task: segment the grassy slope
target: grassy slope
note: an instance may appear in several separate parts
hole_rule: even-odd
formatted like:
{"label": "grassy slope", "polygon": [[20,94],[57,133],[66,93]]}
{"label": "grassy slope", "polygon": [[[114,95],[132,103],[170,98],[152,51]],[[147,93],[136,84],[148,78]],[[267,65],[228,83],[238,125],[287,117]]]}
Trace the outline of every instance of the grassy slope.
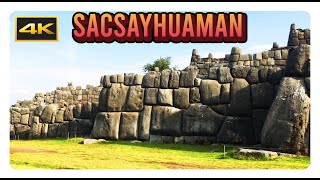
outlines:
{"label": "grassy slope", "polygon": [[[113,142],[109,141],[97,144],[88,145],[78,144],[83,139],[63,140],[56,139],[54,140],[39,140],[17,141],[11,141],[11,148],[15,148],[16,152],[11,153],[10,162],[13,168],[18,169],[109,169],[304,169],[308,167],[310,163],[310,157],[290,158],[281,158],[270,160],[261,160],[235,159],[229,156],[223,159],[223,148],[218,146],[202,145],[170,144],[152,144],[148,143],[132,144],[129,142]],[[48,150],[51,152],[22,152],[28,149],[35,149]],[[227,149],[230,155],[231,149]]]}

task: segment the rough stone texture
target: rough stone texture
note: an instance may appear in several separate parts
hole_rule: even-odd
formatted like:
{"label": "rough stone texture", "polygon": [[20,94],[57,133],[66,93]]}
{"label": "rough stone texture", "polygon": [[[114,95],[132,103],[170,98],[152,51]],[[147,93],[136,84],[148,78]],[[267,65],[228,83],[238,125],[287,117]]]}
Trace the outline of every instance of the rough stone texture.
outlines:
{"label": "rough stone texture", "polygon": [[282,59],[281,54],[281,50],[276,50],[275,52],[274,59],[277,60],[281,60]]}
{"label": "rough stone texture", "polygon": [[232,47],[231,51],[231,55],[240,55],[242,52],[241,48],[237,47]]}
{"label": "rough stone texture", "polygon": [[69,107],[65,109],[64,114],[64,120],[67,121],[72,121],[73,119],[73,106],[69,106]]}
{"label": "rough stone texture", "polygon": [[16,138],[23,139],[28,139],[30,130],[30,127],[27,125],[17,124],[13,125],[15,126],[15,133],[18,137]]}
{"label": "rough stone texture", "polygon": [[288,50],[286,49],[282,49],[281,51],[281,55],[282,59],[286,60],[288,56]]}
{"label": "rough stone texture", "polygon": [[183,113],[182,122],[182,135],[201,136],[216,136],[225,118],[225,116],[223,116],[217,113],[208,106],[200,104],[191,104],[187,110]]}
{"label": "rough stone texture", "polygon": [[196,78],[195,81],[194,86],[196,87],[200,87],[200,86],[202,79],[198,78]]}
{"label": "rough stone texture", "polygon": [[304,76],[308,76],[308,64],[310,60],[310,45],[307,45],[303,44],[298,47],[291,52],[290,52],[286,62],[285,72],[285,76],[291,76],[295,77],[295,76],[299,77]]}
{"label": "rough stone texture", "polygon": [[233,83],[231,84],[230,101],[230,106],[229,113],[230,115],[243,117],[243,116],[247,117],[251,117],[251,99],[250,86],[246,80],[244,79],[235,78]]}
{"label": "rough stone texture", "polygon": [[305,82],[307,89],[308,96],[310,97],[310,77],[306,77],[305,80]]}
{"label": "rough stone texture", "polygon": [[56,123],[52,124],[49,124],[48,127],[47,137],[52,138],[56,138],[57,136],[57,132],[59,124],[60,123]]}
{"label": "rough stone texture", "polygon": [[107,88],[103,88],[100,92],[99,101],[99,110],[103,112],[106,112],[107,111],[107,107],[108,95],[107,97],[108,93],[107,91],[109,90]]}
{"label": "rough stone texture", "polygon": [[143,75],[139,74],[135,74],[134,79],[134,85],[141,85],[143,80]]}
{"label": "rough stone texture", "polygon": [[258,74],[258,75],[260,82],[266,82],[267,81],[268,69],[269,68],[264,67],[262,68],[260,68]]}
{"label": "rough stone texture", "polygon": [[84,139],[83,144],[87,145],[94,144],[102,142],[105,142],[107,140],[101,139],[97,140],[99,139]]}
{"label": "rough stone texture", "polygon": [[203,80],[201,81],[200,90],[200,95],[202,104],[206,105],[210,105],[217,104],[220,102],[220,92],[221,84],[217,83],[219,82],[215,80]]}
{"label": "rough stone texture", "polygon": [[124,140],[133,140],[138,138],[138,123],[139,113],[137,112],[122,112],[121,114],[121,118],[119,132],[119,139]]}
{"label": "rough stone texture", "polygon": [[105,113],[107,112],[100,112],[102,113],[98,113],[95,120],[92,132],[92,137],[98,139],[100,138],[105,139],[118,140],[119,129],[120,121],[120,117],[121,113],[119,112],[111,112]]}
{"label": "rough stone texture", "polygon": [[154,71],[150,71],[145,75],[143,76],[142,85],[142,87],[147,88],[151,88],[155,87],[155,78],[158,74],[158,72]]}
{"label": "rough stone texture", "polygon": [[180,136],[181,134],[181,122],[182,110],[173,107],[163,106],[153,106],[152,111],[151,122],[150,133],[154,135],[176,136]]}
{"label": "rough stone texture", "polygon": [[92,104],[90,102],[86,102],[81,109],[81,119],[90,119],[92,116]]}
{"label": "rough stone texture", "polygon": [[259,83],[259,74],[258,76],[259,71],[258,68],[250,68],[250,72],[249,70],[246,80],[251,84],[254,84]]}
{"label": "rough stone texture", "polygon": [[144,93],[144,88],[143,88],[139,85],[135,86],[130,86],[128,94],[127,104],[126,107],[126,111],[130,111],[128,112],[135,111],[142,111],[143,107]]}
{"label": "rough stone texture", "polygon": [[226,67],[221,67],[220,69],[219,67],[218,74],[218,79],[219,83],[229,83],[233,82],[233,79],[230,72],[230,68]]}
{"label": "rough stone texture", "polygon": [[10,139],[14,139],[15,137],[15,129],[13,124],[10,124]]}
{"label": "rough stone texture", "polygon": [[243,55],[240,55],[240,56],[239,60],[242,61],[249,61],[249,55],[247,54]]}
{"label": "rough stone texture", "polygon": [[261,158],[274,158],[278,157],[278,153],[276,152],[269,151],[263,150],[245,149],[239,149],[237,153],[237,155],[248,157]]}
{"label": "rough stone texture", "polygon": [[117,74],[117,83],[124,83],[124,74]]}
{"label": "rough stone texture", "polygon": [[111,88],[107,91],[107,110],[113,112],[123,111],[125,107],[127,94],[129,87],[122,84],[112,84]]}
{"label": "rough stone texture", "polygon": [[102,84],[104,88],[108,88],[111,87],[110,76],[109,75],[105,75],[104,77],[103,75],[103,83]]}
{"label": "rough stone texture", "polygon": [[221,143],[236,144],[255,144],[255,139],[254,132],[252,127],[251,118],[235,117],[227,117],[224,122],[217,136],[217,142]]}
{"label": "rough stone texture", "polygon": [[274,85],[279,84],[279,83],[281,80],[283,76],[282,75],[282,71],[280,67],[273,67],[268,69],[267,81]]}
{"label": "rough stone texture", "polygon": [[58,111],[56,115],[55,121],[56,123],[60,123],[63,122],[64,118],[64,110],[58,110]]}
{"label": "rough stone texture", "polygon": [[68,137],[69,127],[69,122],[67,121],[68,122],[59,123],[57,130],[57,137],[67,138]]}
{"label": "rough stone texture", "polygon": [[110,78],[110,82],[113,83],[117,83],[117,75],[111,75]]}
{"label": "rough stone texture", "polygon": [[172,70],[166,69],[164,70],[163,70],[161,74],[161,78],[160,87],[164,89],[170,88],[169,87],[169,82],[171,71]]}
{"label": "rough stone texture", "polygon": [[229,103],[230,91],[230,84],[223,84],[221,85],[220,100],[220,104],[227,104]]}
{"label": "rough stone texture", "polygon": [[41,137],[41,129],[43,125],[41,124],[43,123],[33,123],[31,126],[29,135],[29,139],[37,139]]}
{"label": "rough stone texture", "polygon": [[92,102],[92,117],[90,119],[94,120],[96,116],[96,115],[99,111],[99,107],[98,109],[99,105],[99,103],[97,102]]}
{"label": "rough stone texture", "polygon": [[158,104],[161,105],[165,105],[172,106],[173,104],[173,90],[171,89],[159,89],[158,94]]}
{"label": "rough stone texture", "polygon": [[216,67],[211,67],[209,70],[209,79],[218,80],[218,69],[220,68]]}
{"label": "rough stone texture", "polygon": [[208,145],[216,142],[216,137],[208,136],[184,136],[184,140],[186,144],[192,144],[197,145],[195,144],[199,145],[198,144],[204,145]]}
{"label": "rough stone texture", "polygon": [[143,110],[140,114],[139,125],[139,132],[138,134],[139,140],[148,141],[150,137],[149,131],[150,127],[150,123],[152,110],[152,106],[149,106],[145,105]]}
{"label": "rough stone texture", "polygon": [[199,103],[200,101],[200,91],[198,87],[192,87],[194,88],[190,88],[190,103]]}
{"label": "rough stone texture", "polygon": [[174,98],[173,102],[173,106],[177,108],[184,109],[188,108],[189,104],[189,90],[190,92],[189,88],[180,88],[178,89],[174,89],[173,100]]}
{"label": "rough stone texture", "polygon": [[158,89],[156,88],[146,88],[145,91],[144,99],[144,103],[147,105],[157,105]]}
{"label": "rough stone texture", "polygon": [[197,71],[198,73],[197,69],[192,69],[185,71],[181,71],[180,78],[180,87],[193,87],[194,85],[194,81],[197,76]]}
{"label": "rough stone texture", "polygon": [[252,107],[258,109],[268,109],[271,105],[273,101],[274,97],[274,92],[273,94],[274,88],[273,90],[273,85],[267,82],[266,83],[262,83],[251,85],[251,93],[252,103]]}
{"label": "rough stone texture", "polygon": [[176,71],[175,70],[171,71],[169,82],[169,88],[173,88],[174,89],[179,88],[180,80],[180,71]]}
{"label": "rough stone texture", "polygon": [[277,96],[273,102],[266,120],[262,130],[261,137],[261,142],[263,147],[274,148],[279,148],[281,151],[295,154],[296,153],[304,153],[304,138],[307,128],[309,121],[310,104],[310,100],[306,93],[306,87],[303,78],[298,78],[284,77],[281,82],[278,91]]}
{"label": "rough stone texture", "polygon": [[252,122],[255,135],[256,141],[259,145],[261,142],[261,132],[266,119],[268,114],[268,110],[262,109],[254,109],[252,112]]}
{"label": "rough stone texture", "polygon": [[81,118],[81,112],[82,106],[79,104],[78,104],[74,106],[73,109],[73,117],[76,118]]}
{"label": "rough stone texture", "polygon": [[21,119],[20,124],[27,125],[29,124],[29,114],[23,114],[22,116],[21,114]]}
{"label": "rough stone texture", "polygon": [[13,110],[12,109],[11,107],[10,111],[11,109],[10,117],[11,115],[11,123],[14,124],[19,124],[21,119],[21,114],[20,113]]}
{"label": "rough stone texture", "polygon": [[234,79],[235,78],[246,78],[250,69],[250,67],[242,66],[238,66],[236,67],[231,69],[231,73]]}
{"label": "rough stone texture", "polygon": [[49,125],[47,124],[42,124],[41,131],[41,138],[46,138],[47,137],[48,129]]}
{"label": "rough stone texture", "polygon": [[219,104],[221,105],[216,105],[210,107],[214,110],[214,111],[222,115],[225,115],[226,117],[229,108],[229,104]]}
{"label": "rough stone texture", "polygon": [[232,62],[238,62],[239,60],[239,55],[230,55],[229,57],[229,61]]}
{"label": "rough stone texture", "polygon": [[55,115],[57,110],[57,106],[53,104],[49,104],[51,105],[46,106],[42,113],[40,120],[41,123],[54,123],[54,118],[53,118]]}
{"label": "rough stone texture", "polygon": [[125,73],[124,76],[124,84],[128,86],[134,85],[134,78],[135,74],[133,73]]}

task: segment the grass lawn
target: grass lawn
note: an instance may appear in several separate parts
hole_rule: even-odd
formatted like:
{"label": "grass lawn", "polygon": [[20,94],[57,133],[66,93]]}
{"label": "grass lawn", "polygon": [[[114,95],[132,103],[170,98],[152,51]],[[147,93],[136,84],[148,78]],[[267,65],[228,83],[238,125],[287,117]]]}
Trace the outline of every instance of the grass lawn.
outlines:
{"label": "grass lawn", "polygon": [[10,142],[10,162],[12,167],[16,169],[304,169],[308,167],[310,163],[310,157],[285,158],[267,159],[240,159],[233,156],[235,150],[231,148],[226,149],[227,153],[225,158],[223,155],[223,146],[202,145],[168,144],[137,143],[133,144],[129,142],[113,141],[109,141],[88,145],[78,144],[83,140],[82,138],[66,140],[62,139],[42,140],[14,140]]}

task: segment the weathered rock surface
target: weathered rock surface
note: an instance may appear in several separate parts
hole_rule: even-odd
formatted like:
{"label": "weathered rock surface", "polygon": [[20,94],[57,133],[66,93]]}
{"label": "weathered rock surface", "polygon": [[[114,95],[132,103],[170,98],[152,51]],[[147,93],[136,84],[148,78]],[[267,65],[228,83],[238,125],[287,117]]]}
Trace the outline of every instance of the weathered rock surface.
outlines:
{"label": "weathered rock surface", "polygon": [[219,82],[215,80],[203,80],[201,81],[200,90],[200,95],[202,104],[206,105],[210,105],[219,104],[220,100],[220,92],[221,84],[217,83]]}
{"label": "weathered rock surface", "polygon": [[138,130],[139,130],[138,136],[139,134],[139,140],[141,140],[145,141],[149,140],[150,135],[149,133],[151,117],[152,110],[152,106],[149,106],[145,105],[143,110],[140,114],[139,126]]}
{"label": "weathered rock surface", "polygon": [[308,64],[310,60],[310,45],[309,45],[304,44],[300,45],[295,49],[289,53],[286,63],[285,72],[285,76],[302,77],[308,76]]}
{"label": "weathered rock surface", "polygon": [[173,106],[177,108],[184,109],[188,108],[189,104],[189,90],[190,92],[189,88],[180,88],[178,89],[174,89],[173,100]]}
{"label": "weathered rock surface", "polygon": [[231,88],[230,97],[231,95],[229,114],[234,116],[247,117],[251,117],[251,97],[250,86],[246,80],[245,79],[235,78],[233,83],[231,84]]}
{"label": "weathered rock surface", "polygon": [[132,140],[137,139],[138,135],[138,125],[139,113],[137,112],[122,112],[121,115],[120,127],[119,132],[119,139],[126,140]]}
{"label": "weathered rock surface", "polygon": [[263,127],[261,135],[261,142],[263,147],[276,148],[284,152],[293,153],[298,153],[304,150],[303,146],[305,133],[309,122],[310,100],[306,93],[306,87],[303,78],[298,78],[286,77],[282,79],[279,87],[277,95],[270,108],[269,113]]}
{"label": "weathered rock surface", "polygon": [[194,136],[215,136],[217,135],[220,128],[226,117],[221,115],[217,113],[208,106],[200,104],[191,104],[188,109],[187,108],[183,114],[182,121],[182,135],[189,136],[189,135]]}
{"label": "weathered rock surface", "polygon": [[173,104],[173,90],[171,89],[159,89],[158,94],[158,103],[159,105],[163,105],[172,106]]}
{"label": "weathered rock surface", "polygon": [[120,117],[121,113],[119,112],[101,112],[103,113],[98,113],[95,120],[92,132],[92,137],[98,139],[105,139],[118,140],[119,129],[120,121]]}
{"label": "weathered rock surface", "polygon": [[158,93],[158,88],[146,88],[145,91],[144,99],[144,103],[147,105],[157,105]]}
{"label": "weathered rock surface", "polygon": [[57,110],[57,106],[53,104],[49,104],[51,105],[46,106],[42,113],[40,120],[41,123],[54,123],[54,118],[53,118],[55,115]]}
{"label": "weathered rock surface", "polygon": [[126,110],[127,111],[131,112],[132,111],[142,111],[143,107],[144,93],[144,88],[140,88],[142,87],[139,85],[137,86],[130,86],[128,94],[128,96]]}
{"label": "weathered rock surface", "polygon": [[113,112],[125,111],[124,110],[125,107],[127,94],[129,87],[122,84],[118,84],[112,84],[111,88],[107,91],[107,110]]}
{"label": "weathered rock surface", "polygon": [[273,85],[267,82],[265,83],[260,83],[251,85],[252,105],[253,108],[260,109],[266,109],[270,107],[273,101],[274,97],[274,89]]}

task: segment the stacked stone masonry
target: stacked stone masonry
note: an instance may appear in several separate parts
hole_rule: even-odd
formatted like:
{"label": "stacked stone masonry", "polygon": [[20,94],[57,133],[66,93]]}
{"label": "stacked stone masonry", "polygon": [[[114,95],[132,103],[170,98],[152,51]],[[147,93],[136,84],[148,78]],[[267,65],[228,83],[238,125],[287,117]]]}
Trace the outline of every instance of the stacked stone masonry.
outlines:
{"label": "stacked stone masonry", "polygon": [[[74,136],[88,137],[115,140],[138,140],[162,143],[182,143],[197,144],[216,143],[239,144],[259,144],[265,140],[260,137],[269,135],[262,132],[267,116],[271,116],[269,110],[277,96],[279,87],[285,76],[294,77],[296,65],[291,67],[288,61],[293,62],[302,57],[301,53],[295,53],[295,49],[307,50],[310,43],[310,29],[303,30],[297,29],[292,25],[290,31],[289,41],[287,47],[279,47],[275,42],[270,50],[254,54],[242,54],[241,48],[235,47],[231,49],[231,53],[222,58],[213,58],[211,52],[208,58],[201,58],[197,50],[193,50],[190,65],[183,70],[166,69],[160,72],[156,71],[150,71],[145,75],[130,73],[101,76],[100,85],[96,87],[88,85],[85,90],[80,87],[74,88],[70,82],[67,87],[60,87],[50,93],[37,93],[32,101],[19,101],[10,108],[10,138],[30,139],[35,138],[48,138]],[[300,84],[305,90],[309,99],[310,75],[310,58],[308,53],[304,53],[303,60],[307,58],[306,68],[299,71]],[[308,127],[309,120],[303,126]],[[307,132],[303,131],[303,136],[307,136]],[[300,150],[307,146],[299,146]],[[281,92],[286,91],[281,86]],[[276,146],[269,143],[270,147]]]}

